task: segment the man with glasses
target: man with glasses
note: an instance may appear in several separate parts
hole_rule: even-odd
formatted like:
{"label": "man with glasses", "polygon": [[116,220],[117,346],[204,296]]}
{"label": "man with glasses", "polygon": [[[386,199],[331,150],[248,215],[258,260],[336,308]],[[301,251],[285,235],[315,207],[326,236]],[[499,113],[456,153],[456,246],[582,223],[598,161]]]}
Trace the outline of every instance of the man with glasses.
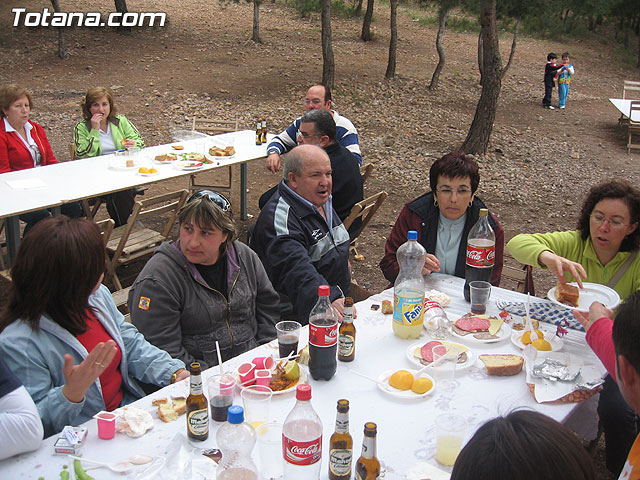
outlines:
{"label": "man with glasses", "polygon": [[144,335],[146,340],[187,364],[197,361],[205,369],[218,364],[215,343],[219,343],[223,362],[275,338],[275,325],[279,320],[279,298],[271,283],[259,258],[248,246],[234,239],[237,233],[228,200],[219,193],[205,190],[193,194],[179,212],[179,240],[162,244],[140,273],[131,288],[128,301],[132,322]]}
{"label": "man with glasses", "polygon": [[[469,232],[478,220],[480,209],[488,207],[475,195],[480,181],[478,165],[472,156],[459,153],[451,153],[435,161],[430,169],[429,176],[431,191],[424,194],[405,205],[400,214],[385,244],[385,254],[379,265],[385,277],[393,284],[399,272],[396,251],[407,239],[407,231],[412,230],[418,231],[418,240],[424,247],[427,252],[427,257],[422,273],[427,276],[432,272],[439,272],[465,278],[467,239]],[[499,285],[503,264],[504,232],[496,217],[490,213],[489,222],[495,234],[495,261],[490,282],[494,285]]]}
{"label": "man with glasses", "polygon": [[[363,164],[358,140],[358,134],[356,129],[350,120],[343,116],[339,115],[337,111],[331,109],[332,105],[331,92],[329,88],[323,85],[314,85],[307,91],[305,99],[305,111],[308,112],[317,109],[326,111],[332,115],[336,125],[337,141],[351,152],[357,159],[359,165]],[[281,160],[280,156],[288,152],[297,145],[297,138],[301,119],[299,116],[285,131],[274,137],[267,147],[267,151],[268,155],[266,165],[268,170],[274,173],[279,172],[281,165]]]}
{"label": "man with glasses", "polygon": [[286,156],[283,173],[283,179],[259,215],[250,243],[261,259],[272,282],[281,297],[281,319],[293,319],[307,325],[309,314],[318,297],[318,285],[329,285],[332,304],[341,316],[344,305],[344,297],[349,295],[350,281],[350,272],[348,264],[349,248],[349,236],[332,205],[331,191],[332,187],[331,163],[327,154],[323,149],[314,145],[301,145],[296,147]]}

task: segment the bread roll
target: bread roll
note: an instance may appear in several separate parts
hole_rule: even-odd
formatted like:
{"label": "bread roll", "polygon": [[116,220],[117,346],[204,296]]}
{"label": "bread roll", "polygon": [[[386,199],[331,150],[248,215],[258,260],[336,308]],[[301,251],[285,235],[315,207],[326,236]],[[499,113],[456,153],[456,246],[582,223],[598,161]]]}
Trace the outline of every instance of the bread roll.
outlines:
{"label": "bread roll", "polygon": [[524,358],[518,355],[506,354],[484,354],[479,356],[479,359],[484,363],[489,375],[498,376],[512,376],[521,372],[524,361]]}

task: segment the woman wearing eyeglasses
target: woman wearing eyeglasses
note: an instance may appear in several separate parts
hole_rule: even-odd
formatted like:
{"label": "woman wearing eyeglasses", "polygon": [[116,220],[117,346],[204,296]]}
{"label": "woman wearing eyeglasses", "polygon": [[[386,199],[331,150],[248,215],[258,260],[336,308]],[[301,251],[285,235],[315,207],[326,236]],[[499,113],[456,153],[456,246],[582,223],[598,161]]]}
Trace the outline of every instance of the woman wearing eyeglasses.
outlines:
{"label": "woman wearing eyeglasses", "polygon": [[197,360],[204,369],[218,364],[215,343],[219,341],[223,362],[276,337],[275,325],[279,320],[279,297],[269,280],[258,256],[245,244],[235,240],[236,230],[227,199],[218,193],[206,190],[194,193],[179,212],[179,240],[163,244],[145,266],[132,286],[128,302],[133,324],[142,332],[147,340],[187,364]]}
{"label": "woman wearing eyeglasses", "polygon": [[[32,97],[28,90],[16,84],[0,86],[0,173],[15,171],[56,164],[57,160],[53,152],[43,127],[29,118],[33,103]],[[26,222],[25,234],[39,221],[50,216],[49,210],[44,209],[20,215],[20,219]],[[72,217],[78,217],[82,215],[81,204],[74,202],[61,206],[62,213]]]}
{"label": "woman wearing eyeglasses", "polygon": [[[380,267],[385,277],[393,284],[399,272],[396,251],[407,239],[407,231],[412,230],[418,231],[418,240],[427,251],[427,258],[422,273],[427,276],[432,272],[439,272],[464,278],[465,274],[467,237],[470,230],[479,218],[479,210],[488,207],[475,195],[480,181],[478,165],[472,157],[461,153],[450,153],[433,162],[429,175],[431,191],[420,196],[404,206],[386,242],[384,256],[380,263]],[[490,213],[489,222],[495,233],[496,239],[495,261],[491,281],[492,285],[499,285],[503,264],[504,232],[494,215]]]}
{"label": "woman wearing eyeglasses", "polygon": [[[640,288],[640,231],[637,226],[640,219],[640,191],[625,181],[613,180],[592,187],[584,201],[576,230],[541,234],[521,234],[514,237],[507,246],[514,258],[522,263],[549,269],[562,281],[576,280],[581,286],[583,281],[607,285],[616,290],[623,300]],[[622,468],[637,432],[634,413],[625,403],[613,379],[607,375],[598,410],[606,439],[607,468],[618,475]]]}

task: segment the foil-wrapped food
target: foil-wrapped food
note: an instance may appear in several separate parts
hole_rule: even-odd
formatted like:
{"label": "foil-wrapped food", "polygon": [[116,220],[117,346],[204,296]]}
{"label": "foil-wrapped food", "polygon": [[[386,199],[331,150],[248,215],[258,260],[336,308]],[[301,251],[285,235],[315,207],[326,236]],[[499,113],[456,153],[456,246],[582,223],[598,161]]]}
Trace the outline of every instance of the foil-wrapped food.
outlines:
{"label": "foil-wrapped food", "polygon": [[575,380],[580,373],[580,367],[575,365],[567,365],[559,361],[549,358],[545,358],[543,362],[535,365],[533,367],[532,373],[534,377],[545,378],[554,381],[562,381],[571,382]]}

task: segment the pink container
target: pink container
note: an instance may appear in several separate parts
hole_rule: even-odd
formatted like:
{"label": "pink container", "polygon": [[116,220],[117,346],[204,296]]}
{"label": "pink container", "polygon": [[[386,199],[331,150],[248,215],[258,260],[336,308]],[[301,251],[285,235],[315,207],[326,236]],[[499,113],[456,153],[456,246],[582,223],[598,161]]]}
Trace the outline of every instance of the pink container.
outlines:
{"label": "pink container", "polygon": [[265,369],[269,370],[273,368],[274,364],[274,360],[271,356],[268,356],[264,357],[257,357],[252,360],[252,362],[256,367],[258,369]]}
{"label": "pink container", "polygon": [[260,369],[255,371],[255,380],[257,385],[265,386],[269,387],[272,375],[271,371],[267,369]]}
{"label": "pink container", "polygon": [[97,419],[98,431],[98,437],[105,440],[112,439],[115,435],[116,415],[110,412],[102,411],[93,416]]}
{"label": "pink container", "polygon": [[237,370],[240,380],[240,386],[245,386],[252,385],[255,381],[255,365],[252,363],[244,363],[239,366]]}

